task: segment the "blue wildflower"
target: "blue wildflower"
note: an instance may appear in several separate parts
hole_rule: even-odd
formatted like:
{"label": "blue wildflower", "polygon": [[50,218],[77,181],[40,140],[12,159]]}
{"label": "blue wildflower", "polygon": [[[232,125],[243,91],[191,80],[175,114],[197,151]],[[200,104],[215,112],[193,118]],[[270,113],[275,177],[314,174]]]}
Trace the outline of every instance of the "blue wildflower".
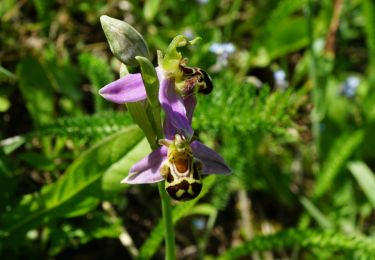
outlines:
{"label": "blue wildflower", "polygon": [[287,80],[286,79],[286,75],[285,71],[280,69],[280,70],[275,71],[273,75],[274,76],[275,84],[276,88],[283,90],[285,90],[288,86],[289,84]]}
{"label": "blue wildflower", "polygon": [[355,95],[358,87],[360,83],[360,79],[356,76],[349,76],[345,81],[342,86],[340,92],[343,95],[349,98],[353,98]]}
{"label": "blue wildflower", "polygon": [[214,43],[210,46],[209,51],[217,55],[217,60],[216,65],[218,69],[220,69],[227,66],[228,64],[228,59],[230,55],[234,53],[236,49],[234,45],[231,43]]}

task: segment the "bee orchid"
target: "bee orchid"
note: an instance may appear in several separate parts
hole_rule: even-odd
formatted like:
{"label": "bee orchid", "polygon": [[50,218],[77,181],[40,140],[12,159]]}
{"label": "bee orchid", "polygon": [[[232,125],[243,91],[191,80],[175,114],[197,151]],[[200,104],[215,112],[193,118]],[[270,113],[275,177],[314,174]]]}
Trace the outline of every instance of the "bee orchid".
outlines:
{"label": "bee orchid", "polygon": [[[209,75],[204,71],[198,68],[186,66],[187,61],[183,59],[181,53],[177,52],[176,48],[189,44],[183,36],[182,36],[174,39],[168,49],[164,57],[159,53],[158,61],[159,66],[155,68],[157,77],[160,84],[158,97],[161,105],[165,113],[165,120],[171,124],[171,129],[175,129],[183,133],[189,140],[193,134],[191,126],[191,120],[188,119],[195,107],[196,103],[195,93],[199,92],[203,94],[209,94],[212,90],[213,86]],[[111,83],[100,89],[99,94],[109,101],[120,104],[142,101],[147,99],[146,89],[144,85],[141,73],[129,74]]]}
{"label": "bee orchid", "polygon": [[[175,82],[170,78],[166,78],[163,71],[159,68],[156,69],[160,84],[159,93],[159,100],[165,112],[165,117],[163,126],[165,139],[158,141],[162,146],[158,148],[133,166],[130,170],[128,175],[121,183],[136,184],[155,183],[165,180],[165,187],[170,196],[176,200],[186,200],[194,198],[200,193],[202,187],[201,174],[229,174],[231,171],[223,158],[217,153],[198,141],[191,139],[193,132],[191,126],[193,114],[196,104],[196,97],[192,91],[193,85],[202,84],[201,90],[212,89],[212,84],[208,76],[205,77],[200,70],[193,68],[189,72],[189,77],[183,86],[188,86],[189,93],[182,93],[176,90]],[[99,93],[107,99],[116,103],[124,103],[144,100],[148,97],[140,74],[130,74],[104,87]]]}
{"label": "bee orchid", "polygon": [[[212,91],[213,87],[210,77],[206,72],[198,68],[186,66],[186,61],[176,49],[187,44],[186,39],[182,36],[174,39],[163,58],[159,52],[159,66],[155,68],[156,74],[159,81],[158,100],[165,113],[163,127],[165,139],[159,140],[160,146],[147,156],[132,167],[128,175],[122,182],[131,184],[155,183],[165,180],[165,188],[169,195],[176,200],[187,200],[195,198],[200,192],[202,187],[201,174],[229,174],[231,170],[221,156],[214,151],[198,141],[193,140],[193,130],[191,126],[193,114],[196,104],[196,93],[208,94]],[[146,89],[140,72],[136,74],[130,74],[111,83],[102,88],[99,93],[107,100],[121,104],[142,101],[148,98]]]}
{"label": "bee orchid", "polygon": [[217,153],[200,142],[195,140],[190,142],[185,139],[183,135],[176,134],[173,140],[164,139],[159,142],[163,145],[135,164],[130,170],[128,175],[121,183],[136,184],[154,183],[166,180],[166,189],[170,196],[176,200],[186,200],[194,198],[198,195],[202,187],[201,178],[201,174],[205,175],[210,174],[230,174],[231,170],[222,157]]}

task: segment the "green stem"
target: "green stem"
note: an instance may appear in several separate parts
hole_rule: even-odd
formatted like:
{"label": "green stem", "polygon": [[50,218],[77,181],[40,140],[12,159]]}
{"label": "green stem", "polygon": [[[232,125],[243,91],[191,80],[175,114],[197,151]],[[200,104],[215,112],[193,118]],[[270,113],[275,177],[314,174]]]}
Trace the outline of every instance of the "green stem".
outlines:
{"label": "green stem", "polygon": [[320,120],[319,109],[320,111],[319,97],[320,95],[318,87],[318,82],[319,80],[317,72],[317,57],[316,57],[313,45],[314,40],[313,27],[313,1],[309,0],[307,3],[306,9],[307,29],[309,41],[310,63],[310,68],[309,72],[310,76],[310,79],[312,83],[312,100],[314,107],[311,115],[312,125],[312,130],[316,146],[316,151],[319,159],[320,145]]}
{"label": "green stem", "polygon": [[369,63],[368,64],[368,69],[370,85],[373,89],[374,88],[375,82],[375,75],[373,72],[375,69],[375,31],[374,27],[375,17],[374,10],[375,12],[375,3],[371,0],[364,0],[362,1],[362,5],[365,21],[365,26],[366,38],[368,50]]}
{"label": "green stem", "polygon": [[210,213],[209,219],[208,219],[206,228],[203,235],[198,243],[198,259],[204,259],[205,252],[206,250],[207,244],[209,237],[211,234],[215,224],[216,220],[217,220],[218,210],[215,210],[211,215]]}
{"label": "green stem", "polygon": [[[159,192],[161,200],[162,208],[162,215],[164,223],[165,246],[165,259],[168,260],[174,260],[175,258],[175,239],[172,212],[171,200],[164,187],[164,181],[158,183]],[[153,150],[157,149],[158,148],[157,144],[149,142],[152,149]],[[158,134],[157,132],[158,140],[160,140],[162,135],[160,132]]]}
{"label": "green stem", "polygon": [[[164,187],[164,181],[158,183],[159,192],[161,200],[162,206],[162,214],[164,223],[165,243],[165,252],[166,250],[165,259],[168,260],[175,260],[175,239],[172,212],[171,200]],[[163,137],[161,125],[157,125],[155,129],[158,141]],[[155,116],[156,122],[156,124],[160,124],[161,122],[160,118],[160,114]],[[158,146],[154,143],[149,143],[154,151]],[[159,116],[158,119],[156,116]]]}
{"label": "green stem", "polygon": [[175,258],[175,246],[174,229],[172,215],[172,210],[170,197],[169,197],[164,188],[164,182],[160,182],[158,185],[162,204],[162,211],[164,223],[165,241],[166,252],[165,257],[166,260],[174,260]]}
{"label": "green stem", "polygon": [[[159,146],[158,141],[163,138],[163,130],[161,125],[160,110],[160,104],[158,104],[157,95],[158,91],[154,89],[159,87],[153,80],[149,81],[145,80],[145,77],[142,75],[143,80],[146,87],[148,98],[146,104],[141,102],[133,103],[128,103],[127,107],[134,119],[144,132],[152,150],[156,150]],[[158,184],[162,207],[162,217],[164,222],[165,244],[165,252],[166,250],[165,259],[168,260],[175,260],[175,243],[174,230],[171,201],[169,196],[164,189],[164,181]],[[152,65],[148,60],[141,57],[137,57],[141,66],[142,74],[146,73],[150,67],[154,77],[156,77],[156,73]],[[123,74],[128,73],[125,64],[123,67]],[[155,98],[150,100],[150,96]]]}

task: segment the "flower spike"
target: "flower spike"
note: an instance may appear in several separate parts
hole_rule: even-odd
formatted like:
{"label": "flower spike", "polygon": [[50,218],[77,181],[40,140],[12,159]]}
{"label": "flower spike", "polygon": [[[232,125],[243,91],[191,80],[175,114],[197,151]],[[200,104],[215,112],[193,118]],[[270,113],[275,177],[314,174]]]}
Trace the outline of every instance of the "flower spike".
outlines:
{"label": "flower spike", "polygon": [[[128,175],[121,183],[136,184],[153,183],[165,180],[165,188],[169,195],[176,200],[189,200],[198,196],[202,188],[201,175],[210,174],[230,174],[231,170],[222,157],[214,151],[193,138],[192,119],[197,100],[195,96],[196,93],[209,94],[213,88],[210,76],[204,71],[198,68],[186,66],[187,61],[176,49],[193,43],[198,39],[188,42],[185,36],[178,36],[173,39],[164,56],[158,51],[158,58],[159,66],[154,69],[151,62],[143,57],[135,57],[141,66],[142,73],[129,74],[103,87],[99,92],[107,100],[120,104],[145,101],[141,103],[129,104],[128,108],[130,112],[139,111],[138,106],[133,109],[133,105],[145,105],[144,110],[151,108],[151,113],[147,112],[146,117],[139,113],[132,113],[136,122],[145,132],[147,138],[152,147],[156,146],[156,136],[160,137],[162,133],[160,122],[160,107],[164,110],[165,114],[163,129],[165,139],[159,140],[160,147],[138,162],[131,168]],[[121,29],[125,30],[130,34],[125,37],[135,36],[127,26],[118,23],[118,27],[113,27],[117,32]],[[117,44],[114,39],[110,39],[111,49]],[[142,127],[142,122],[149,122],[150,127]],[[104,17],[104,24],[110,20]],[[111,27],[106,27],[107,32]]]}

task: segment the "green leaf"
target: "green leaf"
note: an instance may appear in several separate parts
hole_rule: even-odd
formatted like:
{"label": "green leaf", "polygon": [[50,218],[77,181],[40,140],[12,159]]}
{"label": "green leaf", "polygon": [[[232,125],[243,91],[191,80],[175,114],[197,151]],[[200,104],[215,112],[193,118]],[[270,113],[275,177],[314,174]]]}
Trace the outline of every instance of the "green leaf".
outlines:
{"label": "green leaf", "polygon": [[114,77],[109,66],[106,61],[89,53],[82,53],[79,58],[80,67],[84,73],[89,79],[93,87],[93,92],[95,99],[96,110],[100,110],[102,108],[105,101],[98,93],[99,89],[114,80]]}
{"label": "green leaf", "polygon": [[278,30],[274,29],[272,37],[268,37],[265,44],[268,51],[270,55],[271,59],[274,59],[307,46],[308,40],[306,28],[307,28],[305,18],[290,18],[278,24]]}
{"label": "green leaf", "polygon": [[267,31],[267,34],[271,33],[275,31],[275,28],[279,28],[280,24],[280,20],[281,21],[289,19],[289,16],[295,12],[302,9],[306,3],[306,0],[294,1],[296,0],[282,0],[284,1],[279,1],[276,7],[272,11],[267,20],[265,27]]}
{"label": "green leaf", "polygon": [[19,87],[22,95],[26,103],[26,106],[33,119],[34,125],[39,126],[51,122],[53,117],[54,109],[54,104],[53,89],[47,76],[44,69],[37,59],[30,57],[21,59],[17,67],[17,76],[19,79]]}
{"label": "green leaf", "polygon": [[327,117],[343,128],[345,128],[348,120],[348,116],[353,110],[353,106],[351,102],[346,97],[338,95],[339,91],[339,88],[342,83],[336,81],[336,80],[331,79],[327,81],[325,93],[325,99],[322,95],[321,102],[322,102],[320,106],[322,109],[322,115],[326,112]]}
{"label": "green leaf", "polygon": [[67,218],[71,218],[81,216],[85,214],[94,210],[98,205],[100,201],[98,198],[91,197],[87,197],[80,201],[77,201],[77,202],[72,209],[71,209],[64,214],[63,217]]}
{"label": "green leaf", "polygon": [[[158,224],[151,233],[148,238],[143,244],[140,250],[139,254],[138,259],[150,259],[155,253],[159,249],[164,237],[164,223],[162,219],[160,219]],[[186,215],[188,215],[190,211],[194,206],[209,190],[215,182],[216,176],[210,175],[203,180],[203,188],[199,196],[192,200],[187,202],[183,202],[174,207],[172,213],[173,219],[173,223],[176,223],[180,219]]]}
{"label": "green leaf", "polygon": [[253,55],[252,56],[251,62],[253,66],[264,66],[268,65],[270,61],[276,59],[294,51],[296,51],[308,45],[308,40],[306,28],[307,28],[305,19],[301,17],[291,18],[283,20],[278,22],[277,27],[272,30],[272,37],[269,37],[269,34],[263,36],[258,39],[253,45],[254,47],[252,51]]}
{"label": "green leaf", "polygon": [[141,69],[142,77],[146,90],[149,101],[152,106],[156,106],[160,105],[158,97],[159,89],[159,82],[156,71],[153,65],[147,58],[139,56],[135,57],[139,64]]}
{"label": "green leaf", "polygon": [[90,53],[81,53],[79,57],[79,61],[80,67],[85,74],[89,79],[91,83],[92,83],[96,90],[99,90],[100,88],[114,80],[114,77],[112,72],[106,61]]}
{"label": "green leaf", "polygon": [[0,66],[0,83],[5,82],[12,82],[16,81],[16,76],[12,73],[4,68],[5,67]]}
{"label": "green leaf", "polygon": [[77,102],[81,100],[83,96],[82,89],[81,91],[80,86],[81,78],[80,71],[69,62],[65,62],[61,64],[55,59],[48,60],[45,65],[46,71],[55,89],[59,90],[62,94],[75,102]]}
{"label": "green leaf", "polygon": [[[17,1],[15,0],[2,0],[0,7],[0,14],[1,20],[5,20],[5,14],[11,10],[17,3]],[[9,15],[7,18],[6,20],[10,19],[9,18]]]}
{"label": "green leaf", "polygon": [[361,188],[367,197],[373,208],[375,208],[375,174],[371,170],[365,163],[359,161],[355,162],[349,162],[348,167],[351,172],[355,178]]}
{"label": "green leaf", "polygon": [[147,97],[151,107],[151,113],[148,113],[148,116],[151,123],[154,124],[154,129],[156,129],[157,135],[160,139],[162,136],[161,115],[160,117],[161,108],[158,95],[159,95],[159,82],[156,71],[153,65],[148,59],[143,57],[137,56],[136,58],[140,65],[142,77],[147,93]]}
{"label": "green leaf", "polygon": [[112,53],[122,62],[126,65],[135,66],[139,65],[135,59],[136,56],[141,56],[149,58],[149,52],[148,47],[145,41],[139,32],[135,30],[132,26],[125,22],[105,15],[102,15],[100,18],[101,24],[111,49]]}
{"label": "green leaf", "polygon": [[49,18],[51,15],[52,17],[52,6],[55,1],[53,0],[33,0],[34,5],[37,11],[38,17],[41,21],[42,20]]}
{"label": "green leaf", "polygon": [[21,161],[26,163],[31,166],[33,168],[38,170],[53,171],[54,167],[54,163],[52,159],[47,157],[45,154],[43,154],[31,151],[29,151],[20,155],[19,158]]}
{"label": "green leaf", "polygon": [[[101,179],[103,175],[110,167],[133,149],[143,138],[143,134],[141,130],[133,125],[131,127],[110,136],[85,152],[74,161],[58,181],[50,185],[43,187],[39,194],[30,194],[25,196],[19,205],[2,217],[1,221],[2,231],[10,236],[23,235],[26,231],[63,216],[77,215],[77,212],[85,199],[98,198],[101,196]],[[87,203],[91,207],[93,203]],[[81,214],[86,211],[82,209]]]}
{"label": "green leaf", "polygon": [[5,139],[0,142],[0,146],[3,150],[4,154],[8,155],[9,154],[10,154],[19,147],[24,144],[26,140],[24,137],[20,136],[16,136],[9,138]]}
{"label": "green leaf", "polygon": [[154,18],[158,11],[158,9],[160,5],[160,0],[146,0],[144,6],[143,12],[145,19],[149,22],[151,22]]}
{"label": "green leaf", "polygon": [[375,81],[375,76],[373,72],[375,68],[375,29],[374,25],[375,21],[375,4],[373,0],[363,0],[362,3],[362,8],[364,16],[364,25],[366,36],[366,40],[368,52],[368,56],[369,60],[368,65],[369,80],[371,84],[372,88],[373,88]]}
{"label": "green leaf", "polygon": [[16,193],[17,185],[17,179],[13,177],[15,177],[15,172],[11,167],[9,158],[10,159],[0,148],[0,202],[1,200],[0,208],[0,212],[4,212],[8,206],[10,202],[15,199],[14,198]]}
{"label": "green leaf", "polygon": [[0,96],[0,113],[5,112],[8,110],[11,104],[9,100],[7,98]]}
{"label": "green leaf", "polygon": [[300,200],[301,203],[310,215],[319,223],[320,227],[327,229],[332,228],[333,226],[329,219],[324,216],[322,212],[308,199],[305,197],[301,197]]}
{"label": "green leaf", "polygon": [[104,174],[102,180],[102,190],[108,194],[116,193],[125,189],[128,186],[119,182],[126,177],[132,165],[139,161],[149,153],[152,152],[146,138],[142,138],[144,139],[138,143],[133,149],[118,161],[111,166]]}

